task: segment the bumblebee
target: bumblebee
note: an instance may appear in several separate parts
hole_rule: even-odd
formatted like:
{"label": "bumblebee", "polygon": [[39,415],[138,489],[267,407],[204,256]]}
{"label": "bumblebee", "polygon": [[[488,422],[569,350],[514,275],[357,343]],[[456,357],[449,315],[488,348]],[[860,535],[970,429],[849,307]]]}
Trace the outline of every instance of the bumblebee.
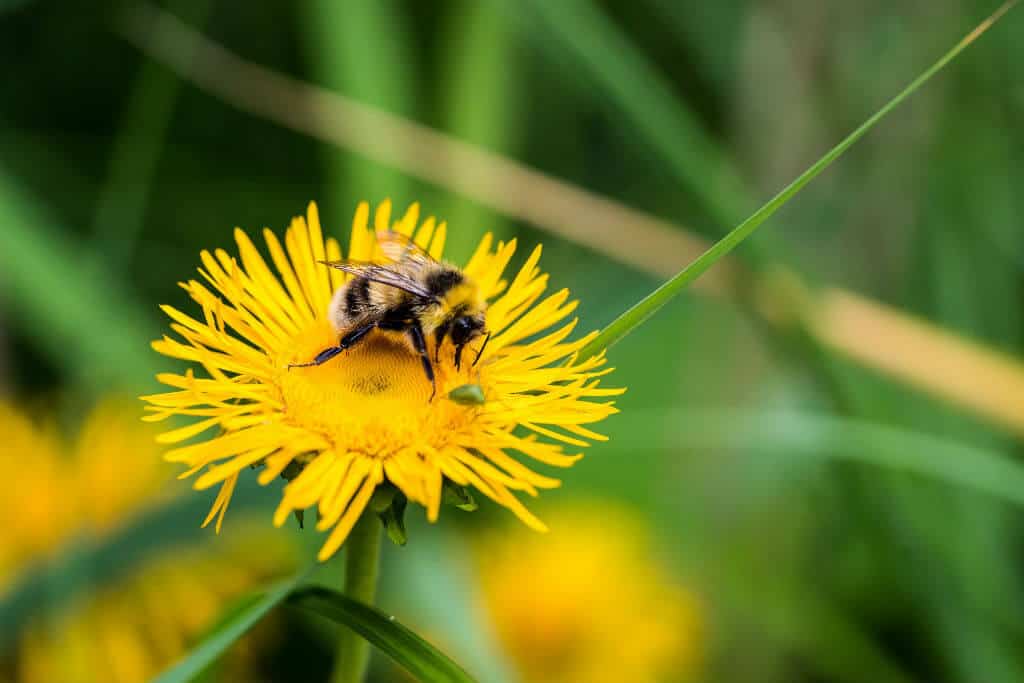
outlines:
{"label": "bumblebee", "polygon": [[329,321],[340,337],[337,345],[323,350],[308,363],[290,364],[288,368],[318,366],[357,344],[375,329],[397,332],[405,335],[413,350],[421,359],[424,371],[432,386],[431,401],[436,393],[435,373],[427,348],[427,339],[433,337],[435,348],[434,363],[439,362],[441,346],[447,336],[454,346],[455,368],[460,369],[464,346],[482,336],[486,336],[472,364],[478,361],[490,337],[485,328],[486,303],[476,284],[454,265],[435,260],[409,238],[397,232],[378,232],[377,240],[388,263],[380,264],[351,261],[321,261],[324,265],[344,271],[354,277],[334,292],[328,313]]}

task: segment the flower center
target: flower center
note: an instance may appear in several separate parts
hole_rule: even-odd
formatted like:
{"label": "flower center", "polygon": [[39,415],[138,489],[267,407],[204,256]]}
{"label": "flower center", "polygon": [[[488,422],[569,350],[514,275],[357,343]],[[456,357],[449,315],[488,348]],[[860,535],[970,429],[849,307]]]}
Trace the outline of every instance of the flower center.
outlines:
{"label": "flower center", "polygon": [[433,363],[433,348],[430,352],[437,382],[437,392],[431,402],[432,386],[418,357],[399,334],[375,330],[358,344],[319,366],[287,369],[287,364],[306,362],[337,342],[337,337],[326,324],[319,324],[296,339],[293,354],[278,359],[279,374],[277,381],[285,407],[286,419],[293,424],[321,434],[339,450],[359,452],[384,458],[414,444],[426,444],[434,448],[444,447],[449,438],[472,419],[474,411],[446,399],[447,392],[456,386],[471,381],[465,365],[461,373],[452,366],[451,353],[443,353],[439,362]]}

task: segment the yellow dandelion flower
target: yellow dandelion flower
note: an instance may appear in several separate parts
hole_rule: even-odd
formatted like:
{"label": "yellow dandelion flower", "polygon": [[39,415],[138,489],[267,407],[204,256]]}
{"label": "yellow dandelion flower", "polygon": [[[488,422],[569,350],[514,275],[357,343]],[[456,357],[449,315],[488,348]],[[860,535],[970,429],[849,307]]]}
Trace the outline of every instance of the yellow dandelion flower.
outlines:
{"label": "yellow dandelion flower", "polygon": [[[560,481],[529,468],[522,459],[567,468],[582,455],[562,450],[606,438],[584,426],[616,412],[611,402],[599,400],[622,392],[600,387],[598,378],[608,371],[601,356],[578,361],[576,354],[591,337],[567,341],[577,321],[567,320],[577,306],[566,289],[545,296],[548,277],[538,269],[539,246],[510,279],[504,275],[516,249],[516,241],[495,243],[486,235],[461,273],[476,286],[479,305],[485,305],[489,343],[474,343],[479,362],[457,364],[450,340],[425,340],[436,378],[436,400],[419,358],[401,335],[378,329],[336,358],[316,367],[289,368],[309,361],[340,340],[327,315],[332,296],[351,276],[319,263],[342,259],[338,241],[323,238],[316,205],[310,204],[306,219],[294,218],[282,243],[271,230],[263,230],[274,271],[244,232],[235,230],[238,259],[223,250],[202,253],[201,279],[181,284],[203,312],[198,319],[165,305],[177,338],[166,337],[152,344],[162,354],[202,366],[203,373],[161,374],[157,378],[174,390],[145,397],[150,421],[178,415],[201,419],[161,435],[163,443],[179,443],[216,428],[211,438],[176,447],[165,456],[188,467],[182,477],[199,474],[195,489],[221,486],[206,523],[216,518],[219,527],[240,473],[251,465],[262,465],[259,482],[265,485],[287,470],[302,469],[286,486],[273,522],[281,526],[291,512],[317,506],[319,531],[331,530],[318,556],[322,561],[336,552],[382,482],[388,482],[425,509],[429,520],[437,520],[445,480],[471,487],[510,510],[533,529],[546,529],[515,495],[559,486]],[[420,224],[418,205],[413,204],[399,221],[391,222],[389,201],[379,205],[369,228],[370,208],[363,202],[355,213],[347,257],[350,261],[385,263],[378,237],[392,231],[409,238],[433,260],[442,258],[447,225],[428,218]],[[445,399],[454,388],[478,383],[486,400],[481,406]]]}
{"label": "yellow dandelion flower", "polygon": [[[231,601],[294,569],[294,550],[279,533],[270,538],[262,530],[251,526],[225,544],[209,547],[179,548],[163,552],[131,573],[75,602],[67,611],[53,617],[36,618],[22,638],[16,653],[17,683],[51,683],[55,681],[74,681],[78,683],[133,683],[149,680],[181,657],[208,630]],[[244,669],[245,662],[229,662]]]}
{"label": "yellow dandelion flower", "polygon": [[[28,683],[58,681],[129,683],[147,680],[181,656],[211,624],[232,599],[294,569],[296,552],[286,537],[245,526],[225,544],[214,547],[162,549],[158,555],[117,575],[116,580],[59,605],[39,605],[9,658],[0,667],[0,679]],[[85,419],[74,440],[64,441],[50,424],[38,425],[8,405],[0,403],[0,459],[11,481],[18,482],[0,500],[0,510],[5,526],[0,541],[0,594],[25,569],[51,556],[61,546],[82,535],[100,539],[150,507],[166,488],[169,467],[160,460],[152,427],[139,422],[137,411],[115,401],[101,404]]]}
{"label": "yellow dandelion flower", "polygon": [[0,546],[0,591],[4,588],[23,565],[37,558],[58,544],[65,536],[73,523],[73,509],[57,492],[63,492],[68,478],[66,469],[62,468],[60,442],[53,428],[38,427],[7,404],[0,403],[0,433],[5,434],[0,444],[0,461],[9,480],[19,482],[0,497],[0,514],[5,521],[5,529]]}
{"label": "yellow dandelion flower", "polygon": [[[548,511],[552,532],[543,538],[504,528],[487,533],[476,547],[484,605],[503,650],[525,683],[552,683],[566,681],[593,683],[632,681],[639,683],[686,680],[698,671],[703,649],[703,615],[696,597],[677,583],[651,560],[651,550],[644,525],[634,514],[612,502],[595,501],[564,506]],[[524,577],[528,577],[529,591],[522,590]]]}
{"label": "yellow dandelion flower", "polygon": [[147,455],[155,453],[153,429],[138,422],[135,411],[111,401],[98,407],[86,419],[73,443],[65,444],[51,425],[37,425],[9,405],[0,404],[0,433],[4,434],[0,449],[0,460],[11,480],[19,482],[0,498],[0,515],[5,521],[4,539],[0,546],[0,589],[26,563],[38,560],[74,535],[103,533],[122,520],[126,512],[149,500],[162,489],[170,474],[162,464]]}

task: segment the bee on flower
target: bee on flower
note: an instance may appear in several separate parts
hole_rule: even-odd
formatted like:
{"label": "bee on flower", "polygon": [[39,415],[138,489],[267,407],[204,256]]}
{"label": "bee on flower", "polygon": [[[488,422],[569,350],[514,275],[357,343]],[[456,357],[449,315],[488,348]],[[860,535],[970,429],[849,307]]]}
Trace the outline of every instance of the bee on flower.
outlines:
{"label": "bee on flower", "polygon": [[[508,509],[534,530],[547,528],[518,498],[561,485],[559,480],[532,469],[531,463],[567,468],[582,456],[574,450],[606,437],[587,427],[617,412],[610,398],[623,390],[600,385],[607,369],[603,355],[581,359],[577,353],[594,335],[568,341],[577,321],[570,318],[577,305],[564,289],[547,295],[548,277],[538,267],[541,251],[538,246],[512,276],[505,275],[518,245],[485,237],[462,269],[442,260],[447,226],[430,218],[420,222],[416,203],[393,223],[389,201],[377,206],[371,230],[369,205],[358,206],[345,257],[337,240],[323,236],[315,204],[293,221],[282,242],[271,230],[263,230],[270,264],[244,232],[236,229],[237,257],[223,250],[201,253],[201,279],[181,283],[202,313],[195,317],[165,305],[174,334],[153,343],[159,353],[194,364],[183,374],[165,373],[157,378],[172,390],[144,397],[152,421],[183,415],[195,421],[160,435],[162,443],[177,444],[165,457],[188,467],[182,476],[196,476],[196,489],[221,486],[206,523],[216,518],[218,529],[239,477],[253,465],[261,469],[257,478],[264,486],[282,474],[288,481],[273,520],[279,526],[292,514],[316,507],[319,531],[330,531],[318,557],[324,561],[338,550],[378,489],[387,488],[400,500],[422,504],[430,521],[436,521],[446,489],[468,487]],[[479,386],[473,401],[437,399],[471,383]],[[472,349],[472,362],[462,362],[465,348]]]}

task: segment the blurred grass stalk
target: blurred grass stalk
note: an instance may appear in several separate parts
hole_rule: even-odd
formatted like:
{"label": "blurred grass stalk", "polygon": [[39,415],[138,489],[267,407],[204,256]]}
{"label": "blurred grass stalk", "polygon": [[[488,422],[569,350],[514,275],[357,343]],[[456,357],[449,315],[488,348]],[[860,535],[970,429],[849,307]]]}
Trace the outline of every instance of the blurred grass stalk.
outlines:
{"label": "blurred grass stalk", "polygon": [[[410,51],[411,41],[402,11],[393,0],[351,0],[344,2],[329,0],[315,0],[301,5],[300,14],[304,21],[305,46],[313,75],[329,89],[347,93],[378,108],[406,116],[414,112],[416,86]],[[357,201],[368,200],[373,204],[390,197],[399,205],[405,205],[410,194],[408,176],[386,165],[358,163],[336,149],[328,147],[323,150],[330,197],[337,206],[354,206]]]}
{"label": "blurred grass stalk", "polygon": [[[117,270],[130,261],[142,227],[150,191],[182,82],[158,63],[144,61],[127,98],[122,120],[112,146],[106,181],[101,187],[94,216],[93,234],[113,270]],[[198,26],[204,26],[211,9],[211,0],[179,0],[168,7],[170,12],[187,17]]]}
{"label": "blurred grass stalk", "polygon": [[157,327],[142,304],[84,244],[79,244],[71,231],[64,228],[42,208],[44,202],[28,193],[0,166],[0,286],[11,313],[61,370],[81,386],[97,394],[108,394],[115,389],[136,389],[156,374],[156,358],[140,340],[156,338]]}
{"label": "blurred grass stalk", "polygon": [[[203,90],[240,109],[325,142],[334,144],[465,196],[573,242],[587,246],[613,260],[659,276],[669,276],[707,250],[709,243],[676,225],[579,188],[419,124],[243,60],[170,15],[144,2],[127,13],[121,29],[124,36],[143,52]],[[808,295],[808,286],[797,273],[775,267],[752,275],[734,260],[723,261],[694,283],[698,290],[736,300],[742,299],[741,282],[754,277],[743,289],[756,292],[757,308],[771,322],[781,326],[803,325],[821,345],[929,394],[936,395],[1018,436],[1024,436],[1024,364],[1005,354],[959,337],[892,307],[834,287]]]}
{"label": "blurred grass stalk", "polygon": [[[523,97],[522,60],[516,58],[513,36],[502,13],[492,2],[462,0],[449,9],[439,50],[444,73],[450,74],[443,86],[448,89],[439,100],[443,103],[445,128],[461,140],[501,153],[513,149],[518,139]],[[494,214],[478,204],[448,195],[444,207],[435,211],[453,226],[472,226],[492,232],[499,239],[507,239],[507,226],[495,222]],[[454,263],[469,259],[480,237],[474,230],[449,231],[446,246]],[[454,172],[471,173],[473,169],[453,168]]]}

